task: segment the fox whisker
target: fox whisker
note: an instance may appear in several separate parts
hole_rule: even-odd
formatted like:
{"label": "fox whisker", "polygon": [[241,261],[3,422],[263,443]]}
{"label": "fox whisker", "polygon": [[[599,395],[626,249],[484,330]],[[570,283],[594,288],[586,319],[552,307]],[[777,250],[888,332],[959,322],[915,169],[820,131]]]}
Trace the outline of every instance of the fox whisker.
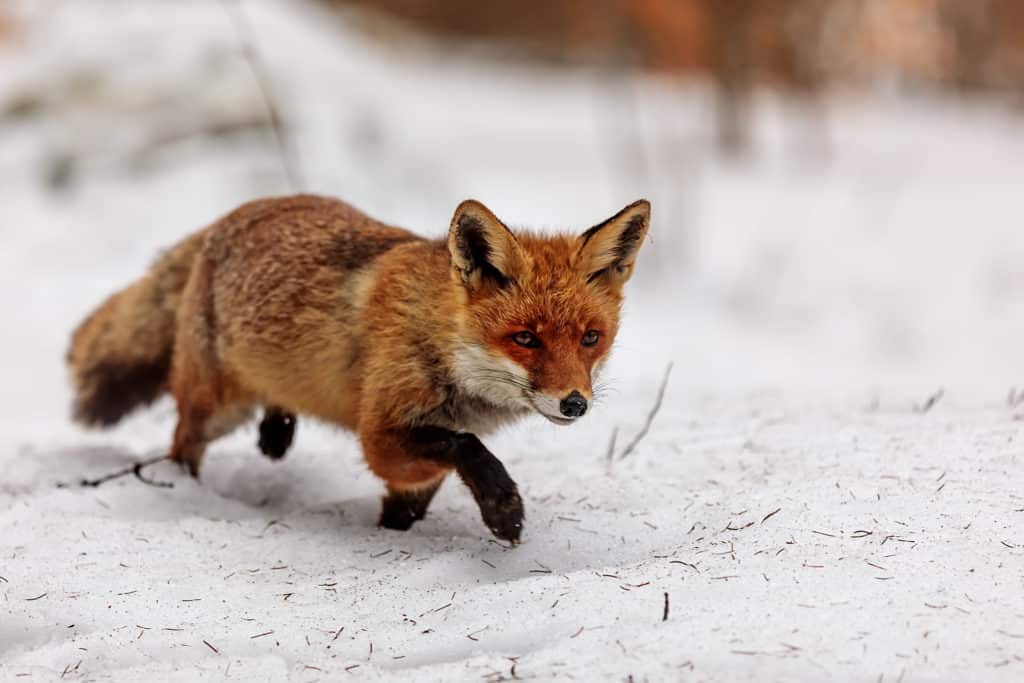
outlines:
{"label": "fox whisker", "polygon": [[520,388],[534,390],[529,382],[515,376],[515,375],[498,370],[490,371],[479,371],[470,377],[470,379],[503,382]]}

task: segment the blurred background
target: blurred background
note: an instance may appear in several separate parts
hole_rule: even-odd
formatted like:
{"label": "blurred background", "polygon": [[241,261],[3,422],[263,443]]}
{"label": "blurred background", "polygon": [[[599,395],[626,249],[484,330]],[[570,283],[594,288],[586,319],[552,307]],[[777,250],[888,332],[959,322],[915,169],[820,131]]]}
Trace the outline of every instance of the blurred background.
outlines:
{"label": "blurred background", "polygon": [[693,396],[765,391],[845,396],[871,406],[946,389],[1000,403],[1024,372],[1024,4],[1017,0],[361,0],[222,1],[8,0],[0,4],[0,280],[2,286],[4,390],[18,397],[13,418],[51,419],[67,407],[63,355],[71,328],[104,297],[140,274],[158,251],[248,199],[300,190],[339,196],[382,220],[441,236],[458,201],[476,196],[510,224],[582,230],[643,195],[654,203],[653,229],[628,295],[627,317],[612,372],[622,392],[653,391],[667,361],[674,360],[673,389]]}

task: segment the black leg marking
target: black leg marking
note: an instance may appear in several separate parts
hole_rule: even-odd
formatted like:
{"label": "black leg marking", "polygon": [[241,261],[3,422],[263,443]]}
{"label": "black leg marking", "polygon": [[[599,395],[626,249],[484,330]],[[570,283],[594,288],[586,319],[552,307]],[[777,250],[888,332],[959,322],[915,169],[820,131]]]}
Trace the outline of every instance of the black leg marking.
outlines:
{"label": "black leg marking", "polygon": [[385,528],[404,531],[409,529],[417,521],[422,520],[425,516],[429,505],[444,479],[423,488],[411,490],[391,491],[383,498],[383,502],[379,525]]}
{"label": "black leg marking", "polygon": [[486,457],[479,455],[467,458],[463,464],[457,467],[457,471],[472,493],[480,509],[483,521],[497,538],[516,544],[520,538],[524,516],[523,504],[515,483],[508,474],[502,463],[480,444]]}
{"label": "black leg marking", "polygon": [[281,459],[286,453],[292,443],[297,424],[295,415],[276,408],[268,408],[259,426],[259,437],[258,446],[264,455],[274,460]]}
{"label": "black leg marking", "polygon": [[471,492],[479,507],[484,522],[496,537],[514,544],[519,542],[524,516],[523,504],[516,485],[501,462],[489,451],[474,434],[458,433],[435,427],[421,427],[411,430],[411,441],[423,457],[432,459],[454,467]]}

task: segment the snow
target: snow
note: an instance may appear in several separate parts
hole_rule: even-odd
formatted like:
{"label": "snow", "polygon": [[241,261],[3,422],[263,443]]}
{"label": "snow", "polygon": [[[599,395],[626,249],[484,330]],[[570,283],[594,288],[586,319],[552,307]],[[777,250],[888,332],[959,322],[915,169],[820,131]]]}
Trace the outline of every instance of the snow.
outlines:
{"label": "snow", "polygon": [[[165,400],[109,432],[85,432],[70,423],[63,355],[71,327],[109,292],[140,274],[155,252],[249,197],[287,192],[267,131],[245,126],[237,136],[188,137],[151,148],[151,139],[216,120],[249,121],[263,105],[218,3],[110,3],[15,4],[29,29],[19,50],[0,54],[0,102],[36,87],[47,103],[37,119],[5,121],[0,131],[2,356],[5,362],[0,408],[0,680],[448,680],[555,679],[592,680],[1019,680],[1023,661],[1021,412],[1005,398],[1019,374],[1024,331],[1023,123],[992,105],[962,105],[934,97],[878,102],[839,92],[826,99],[824,132],[792,103],[760,95],[756,154],[745,163],[724,162],[711,151],[706,85],[631,81],[641,135],[630,134],[621,85],[598,74],[487,64],[472,54],[427,55],[417,43],[390,51],[303,2],[245,4],[289,121],[297,121],[297,146],[310,189],[346,198],[383,219],[440,235],[459,200],[475,195],[512,223],[585,228],[643,194],[654,202],[653,234],[629,290],[626,320],[609,369],[612,388],[585,423],[566,430],[534,418],[487,441],[519,484],[528,506],[524,544],[512,550],[491,540],[468,493],[456,479],[445,483],[427,518],[407,534],[375,528],[381,486],[363,465],[353,436],[303,420],[292,452],[279,464],[257,455],[253,424],[212,446],[200,484],[162,463],[146,473],[175,487],[149,487],[130,477],[91,489],[55,485],[109,472],[165,449],[174,423],[173,405]],[[609,462],[605,452],[614,429],[620,448],[641,429],[668,361],[674,364],[664,403],[635,452]],[[74,158],[72,181],[58,192],[44,183],[62,158]],[[928,411],[914,410],[942,387],[945,393]]]}

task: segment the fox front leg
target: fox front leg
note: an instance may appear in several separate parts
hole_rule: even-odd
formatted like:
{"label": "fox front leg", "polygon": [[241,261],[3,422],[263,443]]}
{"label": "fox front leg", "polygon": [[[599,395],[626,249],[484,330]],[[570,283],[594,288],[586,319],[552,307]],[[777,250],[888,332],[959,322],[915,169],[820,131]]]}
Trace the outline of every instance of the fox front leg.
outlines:
{"label": "fox front leg", "polygon": [[442,475],[435,480],[413,487],[401,487],[389,484],[387,493],[382,500],[382,508],[379,525],[386,528],[403,531],[410,529],[415,522],[421,520],[425,517],[427,509],[446,475]]}
{"label": "fox front leg", "polygon": [[[434,480],[453,468],[470,490],[480,510],[483,521],[496,537],[514,544],[519,542],[524,517],[523,504],[516,485],[501,462],[473,434],[461,433],[438,427],[426,426],[403,430],[391,430],[373,435],[363,435],[364,449],[373,470],[388,482],[389,492],[414,487],[416,482]],[[385,498],[381,524],[387,527],[392,520],[404,522],[398,528],[407,528],[424,514],[429,496],[408,522],[405,515],[394,515],[396,501],[390,492]]]}
{"label": "fox front leg", "polygon": [[483,444],[474,434],[460,433],[437,427],[421,427],[412,430],[411,437],[413,442],[423,448],[425,456],[450,464],[470,490],[479,507],[484,522],[496,537],[514,544],[519,542],[524,515],[522,501],[516,485],[501,462]]}

